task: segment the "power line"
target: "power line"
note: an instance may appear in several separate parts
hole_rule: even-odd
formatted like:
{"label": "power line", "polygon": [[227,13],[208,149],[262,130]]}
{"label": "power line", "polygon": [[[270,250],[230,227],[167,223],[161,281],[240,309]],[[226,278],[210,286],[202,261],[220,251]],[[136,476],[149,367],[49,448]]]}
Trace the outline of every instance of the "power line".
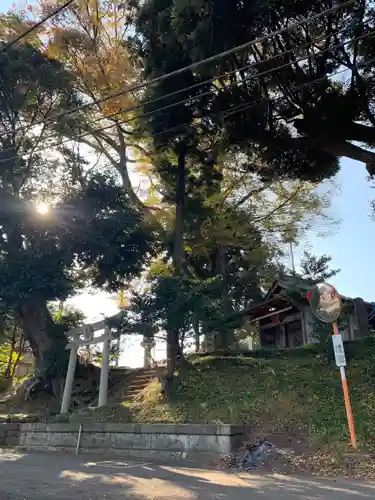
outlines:
{"label": "power line", "polygon": [[[264,60],[253,63],[242,68],[217,76],[202,83],[198,83],[192,86],[178,90],[142,104],[122,109],[107,116],[97,119],[94,123],[114,116],[121,113],[128,112],[175,95],[208,83],[215,79],[220,78],[236,73],[241,70],[250,69],[256,65],[266,63],[276,58],[287,54],[296,50],[300,50],[320,41],[326,37],[323,37],[316,40],[312,40],[308,44],[304,44],[293,49]],[[215,88],[208,91],[170,104],[143,114],[137,115],[128,119],[79,135],[75,138],[68,138],[62,141],[34,151],[34,154],[49,148],[70,142],[93,134],[93,133],[105,130],[117,125],[123,125],[140,118],[146,118],[153,115],[193,101],[215,93]],[[236,85],[240,85],[259,78],[280,70],[302,61],[308,59],[309,55],[302,55],[299,59],[295,59],[284,64],[259,73],[255,75],[249,75],[249,77],[240,82],[236,82],[226,87],[227,89]],[[334,49],[354,42],[372,35],[375,30],[350,40],[333,45],[314,54],[315,57],[320,54],[334,50]],[[2,163],[19,157],[14,156],[0,161]],[[13,151],[13,148],[6,148],[1,152]],[[46,140],[55,136],[51,135],[43,139]],[[242,104],[238,107],[246,107],[247,105]],[[232,110],[227,116],[233,114]],[[26,128],[18,130],[27,130],[27,126]]]}
{"label": "power line", "polygon": [[[281,96],[273,99],[265,98],[245,104],[245,103],[232,108],[230,108],[206,115],[207,118],[223,115],[223,119],[256,106],[259,104],[267,102],[276,102],[281,100],[285,96]],[[325,80],[333,78],[348,71],[346,67],[345,69],[336,72],[331,75],[318,78],[309,82],[306,82],[298,86],[290,87],[289,91],[297,91]],[[73,141],[91,135],[96,132],[100,132],[116,126],[120,126],[129,122],[129,120],[123,122],[110,124],[78,136],[74,139],[69,139],[65,141],[61,141],[64,143]],[[174,132],[182,128],[199,126],[189,122],[184,123],[157,133],[153,134],[153,136],[160,136],[172,132]],[[61,145],[61,142],[34,151],[34,153],[43,152],[52,147]],[[374,62],[375,62],[375,57],[363,64],[359,65],[359,67],[366,66]],[[19,159],[19,157],[13,157],[0,161],[0,163],[14,159]]]}
{"label": "power line", "polygon": [[[204,82],[187,87],[135,106],[130,109],[124,108],[109,115],[98,119],[93,123],[110,118],[118,114],[136,109],[179,94],[195,88],[201,86],[211,83],[215,80],[246,70],[251,69],[259,65],[268,63],[278,58],[288,54],[292,54],[296,51],[304,49],[327,38],[327,35],[299,46],[266,59],[253,63],[223,74],[214,77]],[[121,123],[128,123],[138,118],[145,118],[152,115],[192,101],[192,102],[202,98],[216,93],[215,88],[208,91],[162,107],[126,120]],[[310,55],[305,55],[289,62],[254,75],[250,75],[239,82],[235,82],[225,87],[224,91],[229,88],[246,83],[250,81],[286,68],[293,64],[299,63],[308,59]],[[350,40],[333,45],[314,54],[314,57],[333,50],[339,47],[343,47],[356,41],[358,41],[374,34],[375,30]],[[338,34],[339,30],[332,34]]]}
{"label": "power line", "polygon": [[[267,98],[263,98],[253,102],[245,104],[239,105],[231,109],[223,110],[206,116],[210,117],[219,115],[224,114],[223,118],[224,120],[228,117],[246,110],[256,106],[259,104],[267,102],[275,102],[279,101],[285,97],[281,96],[273,99]],[[345,69],[336,72],[328,76],[324,76],[297,86],[288,88],[291,91],[298,91],[302,89],[325,80],[327,78],[333,78],[348,71],[346,67]],[[153,136],[157,136],[176,131],[181,128],[188,127],[194,127],[194,124],[187,122],[186,123],[178,125],[157,133],[153,134]],[[375,62],[375,58],[373,58],[368,61],[362,65],[357,66],[366,66],[374,62]]]}
{"label": "power line", "polygon": [[[206,80],[161,96],[139,104],[129,107],[120,108],[119,110],[105,116],[99,118],[92,123],[111,118],[121,113],[130,112],[149,105],[180,94],[206,85],[211,83],[215,80],[218,80],[233,75],[242,71],[248,70],[295,52],[295,51],[302,50],[322,41],[328,37],[334,35],[336,35],[346,28],[337,31],[310,41],[298,46],[265,59],[254,62],[228,72],[220,74]],[[272,69],[272,71],[277,70],[306,59],[309,56],[304,56],[299,59],[291,61],[284,65]],[[172,105],[183,104],[189,100],[192,100],[206,96],[209,93],[199,94],[200,95],[193,96]],[[323,53],[342,45],[344,45],[341,43],[333,47],[321,51],[318,53]],[[262,72],[249,78],[257,78],[265,73]],[[370,35],[367,34],[357,38],[363,38]],[[357,39],[354,39],[349,42],[351,43]],[[168,109],[163,107],[160,110]],[[210,93],[214,92],[212,89]],[[153,111],[159,111],[159,109]]]}
{"label": "power line", "polygon": [[28,29],[22,33],[17,37],[0,49],[0,54],[5,52],[14,45],[32,32],[37,29],[50,19],[61,12],[71,4],[72,4],[74,0],[69,0],[50,13]]}
{"label": "power line", "polygon": [[[309,47],[314,44],[324,40],[329,36],[336,35],[343,30],[337,30],[337,31],[310,41],[306,43],[285,51],[263,60],[257,61],[231,71],[215,76],[204,81],[175,91],[136,105],[124,107],[108,115],[100,117],[91,123],[96,123],[105,119],[109,119],[117,115],[134,111],[141,108],[180,94],[206,85],[213,82],[215,80],[224,78],[242,71],[248,70],[277,59],[286,55],[291,54],[298,50],[302,50]],[[189,101],[191,99],[201,98],[213,92],[211,89],[210,91],[184,100],[149,112],[150,113],[161,111]],[[40,124],[45,124],[45,121],[40,121],[26,127],[21,127],[15,131],[15,133],[24,132]],[[299,59],[290,62],[285,65],[274,68],[271,70],[274,71],[284,68],[288,65],[302,61],[309,56],[304,56]],[[336,47],[330,47],[329,49],[325,49],[319,53],[321,54]],[[263,73],[261,73],[248,78],[256,78],[263,75]],[[14,148],[6,148],[1,151],[4,152],[12,150]],[[53,123],[56,120],[47,120],[47,124],[49,122]],[[52,135],[43,139],[46,140],[54,136]],[[129,120],[133,121],[136,117]]]}
{"label": "power line", "polygon": [[[349,0],[340,4],[297,22],[293,23],[289,26],[279,29],[250,41],[196,62],[145,82],[128,87],[100,99],[97,99],[85,104],[58,114],[54,119],[55,120],[79,111],[86,109],[91,106],[98,105],[107,101],[113,98],[118,97],[124,94],[140,90],[156,84],[167,79],[185,72],[196,69],[203,65],[228,56],[236,52],[260,43],[271,38],[294,29],[305,24],[310,24],[320,18],[351,5],[358,0]],[[47,122],[43,120],[32,125],[34,126]],[[68,4],[74,1],[70,0]]]}
{"label": "power line", "polygon": [[[292,53],[297,50],[301,50],[308,47],[314,43],[318,43],[327,37],[322,37],[309,42],[261,61],[255,62],[229,72],[227,72],[204,81],[175,91],[136,105],[122,108],[108,115],[96,119],[91,123],[96,123],[106,119],[110,119],[119,114],[130,112],[166,99],[211,83],[215,80],[224,78],[242,71],[248,70],[259,65],[267,63],[278,58]],[[138,118],[144,118],[154,114],[189,102],[215,93],[215,90],[211,90],[162,107],[140,115],[133,117],[128,120],[122,122],[123,124],[131,122]],[[302,57],[285,64],[260,73],[256,75],[251,75],[243,81],[247,82],[253,79],[278,70],[306,59],[309,56],[302,56]],[[33,124],[31,126],[19,128],[16,132],[24,132],[37,125]],[[334,49],[335,46],[318,52],[321,53]],[[46,140],[55,136],[55,134],[51,134],[43,139]],[[2,150],[3,153],[7,151],[12,151],[14,148],[7,148]],[[236,82],[226,88],[239,84]]]}

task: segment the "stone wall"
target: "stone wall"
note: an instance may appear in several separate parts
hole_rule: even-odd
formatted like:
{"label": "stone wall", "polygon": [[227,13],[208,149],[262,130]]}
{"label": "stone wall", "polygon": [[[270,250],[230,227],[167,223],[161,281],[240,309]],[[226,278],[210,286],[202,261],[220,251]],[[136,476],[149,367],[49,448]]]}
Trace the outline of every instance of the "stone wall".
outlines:
{"label": "stone wall", "polygon": [[[80,446],[80,453],[104,453],[115,454],[129,458],[182,459],[227,454],[236,449],[243,439],[244,433],[243,427],[230,425],[197,425],[183,424],[179,425],[165,424],[90,424],[82,426]],[[79,433],[79,424],[64,424],[23,424],[21,428],[20,447],[30,451],[54,451],[75,452]]]}
{"label": "stone wall", "polygon": [[21,424],[11,423],[0,424],[0,446],[16,446],[19,444],[20,434],[20,430]]}

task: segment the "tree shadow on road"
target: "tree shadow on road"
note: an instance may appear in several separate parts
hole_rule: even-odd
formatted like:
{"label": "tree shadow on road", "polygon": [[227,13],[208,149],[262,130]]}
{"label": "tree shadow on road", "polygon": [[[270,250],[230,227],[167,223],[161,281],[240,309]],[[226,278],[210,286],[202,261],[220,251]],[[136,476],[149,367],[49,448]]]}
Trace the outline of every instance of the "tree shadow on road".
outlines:
{"label": "tree shadow on road", "polygon": [[127,499],[138,500],[144,500],[144,496],[138,493],[134,488],[134,482],[121,477],[116,474],[108,473],[104,474],[100,471],[91,470],[83,465],[85,461],[76,459],[77,457],[65,454],[22,454],[6,453],[0,455],[0,500],[6,500],[123,500]]}
{"label": "tree shadow on road", "polygon": [[[101,471],[110,469],[120,476],[126,474],[139,479],[146,483],[156,480],[161,483],[169,484],[185,492],[189,492],[191,496],[183,497],[206,500],[215,498],[240,500],[244,499],[249,500],[261,498],[283,500],[311,499],[334,500],[348,500],[356,496],[365,500],[375,497],[375,483],[366,483],[356,482],[344,479],[336,480],[263,474],[244,474],[231,471],[218,471],[201,469],[185,466],[181,464],[165,465],[148,463],[130,468],[125,464],[123,469],[120,461],[103,460],[95,462],[87,462],[83,467]],[[163,496],[151,497],[149,498],[170,498]],[[171,498],[180,498],[172,494]]]}
{"label": "tree shadow on road", "polygon": [[109,460],[88,455],[79,456],[63,454],[23,454],[13,456],[6,459],[3,455],[0,464],[0,498],[10,500],[49,500],[53,498],[57,500],[146,500],[206,500],[211,499],[230,500],[306,500],[350,500],[356,496],[360,499],[367,500],[375,498],[375,483],[356,482],[344,479],[331,480],[314,478],[259,474],[250,474],[210,470],[191,467],[184,464],[169,464],[132,462],[119,458]]}

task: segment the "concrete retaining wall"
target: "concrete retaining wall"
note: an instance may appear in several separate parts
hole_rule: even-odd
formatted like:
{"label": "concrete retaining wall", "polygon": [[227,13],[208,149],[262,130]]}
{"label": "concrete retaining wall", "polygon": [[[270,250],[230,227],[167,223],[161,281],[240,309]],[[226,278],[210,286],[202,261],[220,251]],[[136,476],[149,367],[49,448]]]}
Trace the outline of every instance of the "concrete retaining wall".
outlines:
{"label": "concrete retaining wall", "polygon": [[0,446],[16,446],[19,444],[20,434],[20,430],[21,424],[11,423],[0,424]]}
{"label": "concrete retaining wall", "polygon": [[[180,425],[164,424],[89,424],[82,427],[80,453],[109,453],[131,458],[182,459],[204,456],[228,454],[238,446],[243,438],[244,430],[242,426],[224,425],[196,425],[184,424]],[[27,450],[75,452],[79,430],[79,424],[60,424],[25,424],[21,425],[20,447]]]}

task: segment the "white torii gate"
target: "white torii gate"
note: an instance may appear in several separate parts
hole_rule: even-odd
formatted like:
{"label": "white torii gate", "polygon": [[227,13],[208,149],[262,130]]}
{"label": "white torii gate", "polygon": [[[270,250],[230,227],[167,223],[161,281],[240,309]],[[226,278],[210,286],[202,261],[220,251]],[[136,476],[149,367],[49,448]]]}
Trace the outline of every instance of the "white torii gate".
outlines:
{"label": "white torii gate", "polygon": [[[98,403],[98,407],[106,406],[107,402],[108,390],[109,362],[109,352],[110,342],[113,338],[107,321],[119,318],[121,312],[111,317],[93,324],[88,324],[81,327],[73,328],[67,332],[67,337],[73,337],[73,341],[67,344],[66,349],[70,349],[70,354],[69,361],[60,413],[66,415],[69,411],[70,403],[77,359],[78,347],[93,344],[97,344],[103,342],[102,361]],[[94,338],[94,331],[104,330],[104,335]]]}

